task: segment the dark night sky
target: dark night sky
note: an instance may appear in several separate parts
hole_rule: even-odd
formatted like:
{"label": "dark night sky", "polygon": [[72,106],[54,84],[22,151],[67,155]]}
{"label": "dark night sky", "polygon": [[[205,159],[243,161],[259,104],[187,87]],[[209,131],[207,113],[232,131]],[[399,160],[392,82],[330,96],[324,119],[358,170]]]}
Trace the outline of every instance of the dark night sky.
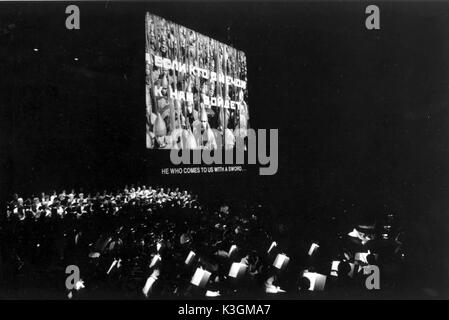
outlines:
{"label": "dark night sky", "polygon": [[333,208],[340,200],[356,214],[374,214],[389,208],[398,213],[417,233],[435,233],[416,228],[424,223],[447,230],[448,191],[449,41],[449,3],[379,3],[381,11],[381,31],[368,31],[365,27],[365,4],[353,2],[315,3],[121,3],[81,4],[81,31],[65,30],[65,3],[0,4],[0,25],[3,30],[13,23],[14,27],[0,37],[0,62],[3,81],[1,96],[6,98],[6,140],[5,184],[7,192],[41,192],[55,188],[119,186],[128,183],[148,181],[145,173],[149,167],[160,165],[159,157],[145,150],[144,45],[144,12],[149,11],[241,49],[247,53],[249,68],[249,103],[253,128],[278,128],[280,133],[278,175],[271,177],[245,176],[185,177],[179,183],[200,186],[203,191],[210,186],[215,193],[230,190],[249,195],[257,194],[269,199],[286,215],[308,215],[317,207]]}

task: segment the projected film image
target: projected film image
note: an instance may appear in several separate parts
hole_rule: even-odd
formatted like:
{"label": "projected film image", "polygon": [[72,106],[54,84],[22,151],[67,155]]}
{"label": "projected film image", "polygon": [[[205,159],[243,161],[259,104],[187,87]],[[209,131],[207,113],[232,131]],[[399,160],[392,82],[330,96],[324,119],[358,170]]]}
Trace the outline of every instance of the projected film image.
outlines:
{"label": "projected film image", "polygon": [[249,125],[247,82],[247,68],[246,57],[243,52],[194,31],[151,14],[146,13],[146,145],[148,149],[233,149],[240,138],[245,139]]}

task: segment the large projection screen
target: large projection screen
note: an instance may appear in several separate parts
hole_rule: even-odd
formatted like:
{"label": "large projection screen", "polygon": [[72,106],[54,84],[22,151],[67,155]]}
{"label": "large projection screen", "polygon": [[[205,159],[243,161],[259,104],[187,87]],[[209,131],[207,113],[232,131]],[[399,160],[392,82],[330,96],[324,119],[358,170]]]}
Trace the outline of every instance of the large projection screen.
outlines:
{"label": "large projection screen", "polygon": [[249,123],[249,114],[247,100],[247,68],[246,57],[243,52],[206,36],[157,16],[147,13],[146,18],[146,143],[147,149],[215,149],[220,148],[233,149],[239,139],[245,139]]}

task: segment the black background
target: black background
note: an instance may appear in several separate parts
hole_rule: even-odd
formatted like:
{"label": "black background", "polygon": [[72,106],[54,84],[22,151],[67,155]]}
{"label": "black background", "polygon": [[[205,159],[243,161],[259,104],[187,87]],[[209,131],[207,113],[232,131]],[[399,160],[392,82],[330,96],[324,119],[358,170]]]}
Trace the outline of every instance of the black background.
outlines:
{"label": "black background", "polygon": [[[0,3],[0,60],[2,84],[0,95],[6,106],[2,111],[3,161],[3,196],[17,192],[23,195],[73,188],[89,190],[100,188],[110,189],[134,183],[176,184],[194,189],[205,197],[217,199],[229,196],[262,199],[271,204],[273,213],[295,224],[314,223],[313,218],[322,215],[349,215],[354,221],[362,217],[371,218],[390,210],[399,216],[410,234],[412,262],[421,265],[414,270],[436,282],[435,271],[447,270],[447,241],[449,126],[449,4],[416,2],[378,3],[381,11],[381,31],[365,29],[365,3],[350,2],[286,3],[131,3],[110,2],[106,3],[79,3],[81,14],[81,30],[65,29],[65,3]],[[154,169],[168,164],[168,155],[149,151],[145,147],[144,23],[146,11],[156,14],[238,48],[248,54],[249,104],[252,128],[279,128],[279,170],[275,176],[258,176],[256,171],[238,175],[162,177],[154,174]]]}

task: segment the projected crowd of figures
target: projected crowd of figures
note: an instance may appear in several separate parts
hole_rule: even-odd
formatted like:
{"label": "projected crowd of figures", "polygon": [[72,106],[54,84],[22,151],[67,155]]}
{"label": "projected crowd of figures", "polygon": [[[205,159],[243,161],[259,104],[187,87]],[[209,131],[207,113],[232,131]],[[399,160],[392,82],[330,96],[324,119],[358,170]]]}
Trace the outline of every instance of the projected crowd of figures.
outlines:
{"label": "projected crowd of figures", "polygon": [[249,115],[247,101],[247,70],[246,57],[243,52],[189,29],[166,20],[160,17],[147,13],[146,18],[146,106],[147,110],[146,137],[147,149],[233,149],[240,140],[244,143],[249,123]]}

